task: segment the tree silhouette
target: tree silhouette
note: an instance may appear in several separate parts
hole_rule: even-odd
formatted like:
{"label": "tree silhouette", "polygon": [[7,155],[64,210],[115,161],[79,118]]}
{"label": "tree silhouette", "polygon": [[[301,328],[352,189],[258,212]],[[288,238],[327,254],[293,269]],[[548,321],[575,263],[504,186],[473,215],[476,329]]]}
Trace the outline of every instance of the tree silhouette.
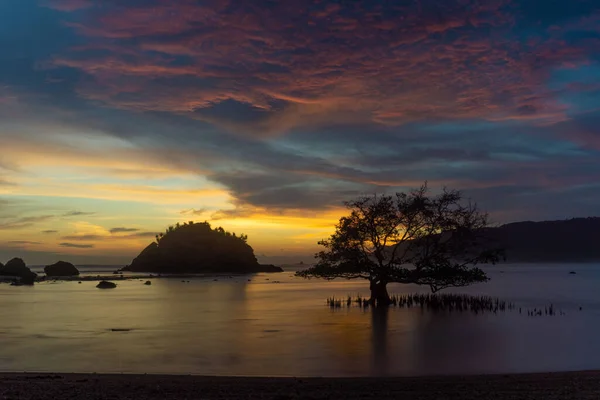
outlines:
{"label": "tree silhouette", "polygon": [[487,214],[480,212],[474,204],[462,204],[460,192],[446,189],[438,196],[431,197],[426,183],[421,188],[397,195],[365,196],[345,203],[351,214],[341,218],[330,238],[318,243],[326,248],[315,256],[319,260],[315,266],[296,273],[302,277],[365,279],[370,281],[371,304],[388,305],[390,301],[386,285],[393,282],[429,286],[432,292],[455,286],[464,286],[489,279],[483,271],[475,266],[480,263],[497,263],[503,253],[501,249],[493,248],[483,237],[484,228],[488,226]]}

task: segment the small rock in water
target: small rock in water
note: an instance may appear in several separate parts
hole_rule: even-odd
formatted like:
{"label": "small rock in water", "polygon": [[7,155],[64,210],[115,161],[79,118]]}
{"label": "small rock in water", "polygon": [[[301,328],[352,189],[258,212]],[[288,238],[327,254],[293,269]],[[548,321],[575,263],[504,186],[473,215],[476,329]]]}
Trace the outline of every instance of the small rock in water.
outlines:
{"label": "small rock in water", "polygon": [[96,287],[102,289],[109,289],[116,288],[117,286],[114,282],[106,281],[100,281]]}
{"label": "small rock in water", "polygon": [[153,283],[151,281],[147,281],[146,280],[145,285],[150,285]]}

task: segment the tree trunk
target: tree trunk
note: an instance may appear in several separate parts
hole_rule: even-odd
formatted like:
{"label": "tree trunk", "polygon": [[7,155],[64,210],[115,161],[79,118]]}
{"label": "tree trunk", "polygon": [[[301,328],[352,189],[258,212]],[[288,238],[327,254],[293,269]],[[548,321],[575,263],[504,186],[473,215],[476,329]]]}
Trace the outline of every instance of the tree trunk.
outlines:
{"label": "tree trunk", "polygon": [[372,280],[370,284],[371,294],[370,303],[375,306],[388,306],[391,304],[391,300],[387,291],[387,282],[379,280]]}

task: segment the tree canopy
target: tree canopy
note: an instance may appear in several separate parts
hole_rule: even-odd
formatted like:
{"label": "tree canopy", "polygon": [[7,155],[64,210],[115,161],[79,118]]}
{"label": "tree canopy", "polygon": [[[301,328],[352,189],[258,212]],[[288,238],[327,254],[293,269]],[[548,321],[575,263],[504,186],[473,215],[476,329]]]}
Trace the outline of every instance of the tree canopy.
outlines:
{"label": "tree canopy", "polygon": [[476,205],[469,202],[465,204],[459,191],[445,189],[438,196],[430,196],[426,183],[418,189],[393,195],[378,195],[366,196],[344,203],[351,213],[341,218],[330,238],[319,242],[325,249],[316,254],[317,264],[296,274],[302,277],[366,279],[371,283],[371,302],[384,303],[389,301],[386,285],[393,282],[429,286],[433,292],[455,286],[463,286],[488,280],[485,272],[476,266],[482,263],[497,263],[503,254],[501,249],[495,248],[485,238],[485,228],[489,225],[487,214],[479,211]]}
{"label": "tree canopy", "polygon": [[191,231],[198,232],[202,232],[206,234],[213,234],[221,237],[222,238],[229,238],[237,240],[247,244],[248,236],[244,234],[237,236],[235,232],[232,233],[221,227],[212,228],[209,222],[206,221],[197,223],[190,221],[182,224],[178,222],[175,226],[171,225],[166,228],[164,233],[160,233],[154,236],[158,245],[163,239],[175,236],[179,236],[180,233],[187,233]]}

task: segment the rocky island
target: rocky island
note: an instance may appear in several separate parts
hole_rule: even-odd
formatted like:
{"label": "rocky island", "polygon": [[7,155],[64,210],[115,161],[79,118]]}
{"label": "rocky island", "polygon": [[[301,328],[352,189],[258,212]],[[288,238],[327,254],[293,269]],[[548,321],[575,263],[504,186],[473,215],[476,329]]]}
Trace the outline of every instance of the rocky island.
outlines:
{"label": "rocky island", "polygon": [[46,266],[44,269],[44,271],[47,277],[59,277],[78,276],[80,273],[78,269],[72,264],[68,262],[63,261],[59,261],[54,264]]}
{"label": "rocky island", "polygon": [[12,277],[18,279],[14,282],[21,284],[29,285],[33,285],[37,276],[37,274],[31,271],[26,265],[24,261],[20,258],[13,258],[4,265],[0,264],[0,276],[7,277]]}
{"label": "rocky island", "polygon": [[252,248],[247,242],[247,236],[228,232],[221,227],[213,229],[208,222],[198,223],[191,222],[169,227],[164,234],[162,233],[156,236],[156,241],[147,246],[123,271],[136,272],[175,274],[189,274],[222,273],[240,274],[264,272],[282,272],[282,268],[272,265],[262,265],[258,263]]}

